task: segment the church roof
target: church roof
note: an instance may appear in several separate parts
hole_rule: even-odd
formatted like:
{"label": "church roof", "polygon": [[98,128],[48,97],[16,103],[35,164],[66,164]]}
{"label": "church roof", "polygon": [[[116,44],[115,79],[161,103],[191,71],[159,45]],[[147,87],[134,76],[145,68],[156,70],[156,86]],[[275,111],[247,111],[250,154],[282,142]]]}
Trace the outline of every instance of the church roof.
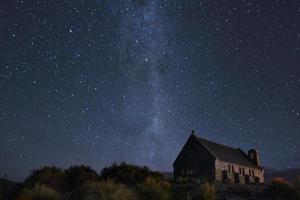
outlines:
{"label": "church roof", "polygon": [[257,165],[250,161],[250,160],[247,154],[242,151],[241,149],[223,145],[204,139],[194,135],[197,140],[212,154],[218,159],[226,162],[233,163],[241,165],[255,168],[259,168]]}

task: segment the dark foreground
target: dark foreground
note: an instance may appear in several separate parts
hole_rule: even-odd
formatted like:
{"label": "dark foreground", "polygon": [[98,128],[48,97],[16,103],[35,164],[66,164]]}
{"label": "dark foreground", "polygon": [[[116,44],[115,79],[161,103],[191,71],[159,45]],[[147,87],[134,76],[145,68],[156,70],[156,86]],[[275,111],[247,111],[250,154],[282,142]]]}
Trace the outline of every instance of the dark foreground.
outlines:
{"label": "dark foreground", "polygon": [[140,167],[121,163],[120,165],[115,164],[102,170],[99,174],[92,169],[86,166],[73,166],[64,170],[53,166],[40,169],[34,171],[21,183],[17,183],[10,181],[5,178],[0,180],[0,200],[300,200],[300,178],[297,178],[292,184],[281,178],[276,178],[264,185],[226,185],[220,184],[212,185],[207,183],[200,185],[187,183],[183,184],[174,184],[171,179],[167,180],[161,173],[152,171],[146,167]]}

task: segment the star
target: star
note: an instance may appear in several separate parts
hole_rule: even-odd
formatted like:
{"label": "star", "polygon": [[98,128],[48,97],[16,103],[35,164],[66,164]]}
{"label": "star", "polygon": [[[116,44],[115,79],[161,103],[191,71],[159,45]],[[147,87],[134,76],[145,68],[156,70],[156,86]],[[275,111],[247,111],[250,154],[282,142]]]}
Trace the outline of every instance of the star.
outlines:
{"label": "star", "polygon": [[164,0],[122,1],[102,1],[66,1],[62,2],[42,1],[36,4],[18,0],[13,7],[3,2],[5,13],[0,19],[1,36],[0,49],[1,54],[0,59],[0,146],[1,158],[6,162],[0,165],[0,171],[6,172],[15,180],[23,180],[28,172],[43,165],[57,164],[65,168],[75,163],[88,165],[97,170],[102,166],[107,166],[114,162],[124,161],[139,165],[146,165],[152,169],[162,171],[172,171],[172,164],[192,130],[196,130],[204,138],[241,149],[258,148],[264,166],[276,168],[299,167],[299,163],[295,162],[299,153],[300,106],[299,99],[300,89],[298,48],[299,31],[297,26],[298,12],[293,3],[288,1],[264,2],[256,0],[243,2],[235,5],[220,1],[170,1]]}

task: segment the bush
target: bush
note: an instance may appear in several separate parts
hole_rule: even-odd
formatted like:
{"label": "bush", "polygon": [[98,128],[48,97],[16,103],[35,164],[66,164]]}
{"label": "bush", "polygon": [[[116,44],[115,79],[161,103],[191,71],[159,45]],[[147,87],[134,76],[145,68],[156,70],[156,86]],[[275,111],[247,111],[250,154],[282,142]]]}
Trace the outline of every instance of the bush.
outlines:
{"label": "bush", "polygon": [[73,166],[64,171],[66,172],[65,173],[64,178],[65,184],[63,188],[64,193],[73,200],[80,200],[83,198],[84,190],[83,186],[87,183],[90,182],[95,182],[99,181],[99,176],[96,171],[87,166]]}
{"label": "bush", "polygon": [[108,181],[96,182],[90,182],[84,185],[85,194],[83,198],[85,200],[137,200],[137,198],[133,191],[132,191],[125,186],[121,184],[118,184],[110,180],[106,180]]}
{"label": "bush", "polygon": [[27,188],[31,188],[35,186],[36,184],[43,185],[56,189],[60,189],[63,184],[64,174],[63,170],[54,166],[51,167],[47,166],[33,171],[32,171],[30,176],[26,178],[23,184],[23,187]]}
{"label": "bush", "polygon": [[113,165],[109,167],[103,168],[102,172],[101,170],[100,178],[104,180],[112,180],[116,182],[124,184],[130,187],[134,186],[137,184],[143,183],[146,179],[148,177],[154,177],[163,180],[163,175],[158,172],[154,172],[149,169],[150,168],[144,167],[140,167],[132,165],[129,165],[125,163],[121,163],[120,165],[114,164]]}
{"label": "bush", "polygon": [[46,167],[33,171],[29,177],[18,188],[18,192],[14,193],[18,195],[18,200],[55,200],[59,199],[82,200],[135,200],[139,199],[154,200],[167,200],[171,199],[171,188],[169,183],[163,179],[163,175],[158,172],[154,172],[146,167],[140,167],[123,163],[119,165],[115,164],[102,170],[100,176],[92,168],[85,166],[73,166],[65,170],[55,167]]}
{"label": "bush", "polygon": [[215,200],[216,198],[216,190],[214,185],[210,185],[209,183],[205,183],[204,185],[201,185],[200,190],[200,199],[203,200]]}
{"label": "bush", "polygon": [[31,189],[24,189],[18,199],[19,200],[60,200],[60,196],[58,192],[51,188],[44,185],[41,185],[37,184]]}
{"label": "bush", "polygon": [[275,177],[272,181],[271,179],[271,184],[274,185],[290,185],[288,181],[287,181],[281,177]]}
{"label": "bush", "polygon": [[67,191],[69,191],[78,186],[82,186],[84,183],[88,182],[99,181],[99,176],[96,171],[91,168],[87,166],[82,165],[80,166],[72,166],[65,170],[65,181],[67,188],[68,186]]}
{"label": "bush", "polygon": [[72,188],[76,187],[74,186],[82,185],[87,182],[99,181],[99,176],[97,173],[97,172],[90,168],[91,167],[80,165],[82,166],[73,166],[65,170],[65,178],[66,184],[70,186]]}
{"label": "bush", "polygon": [[140,198],[140,199],[147,200],[167,200],[171,199],[171,188],[169,183],[163,180],[152,177],[149,177],[145,179],[144,183],[137,185],[136,190],[138,191]]}
{"label": "bush", "polygon": [[277,177],[272,180],[270,185],[266,187],[264,191],[264,195],[273,197],[273,200],[299,200],[298,196],[295,189],[294,189],[292,185],[287,182],[287,181],[280,177]]}

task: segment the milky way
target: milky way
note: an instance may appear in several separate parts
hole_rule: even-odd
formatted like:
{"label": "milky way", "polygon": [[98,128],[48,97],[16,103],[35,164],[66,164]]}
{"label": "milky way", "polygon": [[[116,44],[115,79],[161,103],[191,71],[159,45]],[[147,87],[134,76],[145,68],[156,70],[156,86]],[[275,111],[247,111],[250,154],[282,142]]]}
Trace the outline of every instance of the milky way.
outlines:
{"label": "milky way", "polygon": [[102,167],[121,161],[139,165],[146,165],[159,171],[171,171],[173,162],[192,130],[196,131],[199,136],[243,149],[258,148],[264,166],[275,168],[299,167],[300,94],[299,45],[299,3],[295,1],[210,1],[190,0],[182,1],[150,0],[106,0],[50,1],[46,0],[16,1],[5,0],[0,3],[0,173],[7,173],[9,178],[21,180],[33,169],[46,165],[56,165],[63,168],[80,164],[88,165],[99,171]]}
{"label": "milky way", "polygon": [[[165,141],[170,141],[171,137],[170,133],[164,125],[165,117],[165,112],[171,112],[167,109],[168,104],[161,81],[164,77],[163,70],[167,70],[169,66],[164,65],[164,61],[168,56],[168,33],[164,26],[166,23],[159,12],[159,3],[155,1],[140,3],[129,1],[123,4],[124,13],[121,14],[122,22],[120,26],[121,37],[120,42],[122,45],[122,54],[121,61],[131,63],[123,69],[125,74],[130,73],[127,87],[131,87],[126,93],[130,94],[128,98],[129,104],[125,107],[129,118],[138,118],[137,113],[143,115],[139,117],[145,118],[146,122],[143,128],[138,134],[139,140],[132,152],[140,152],[142,156],[139,160],[143,163],[154,166],[167,167],[163,164],[168,157],[169,151],[162,153],[165,148],[162,148]],[[143,97],[149,101],[147,107],[141,102]],[[140,81],[135,80],[143,78],[145,86],[140,86]],[[156,158],[160,155],[160,159]],[[154,161],[157,164],[153,165]],[[136,94],[142,94],[141,96]],[[136,106],[140,104],[141,106]]]}

